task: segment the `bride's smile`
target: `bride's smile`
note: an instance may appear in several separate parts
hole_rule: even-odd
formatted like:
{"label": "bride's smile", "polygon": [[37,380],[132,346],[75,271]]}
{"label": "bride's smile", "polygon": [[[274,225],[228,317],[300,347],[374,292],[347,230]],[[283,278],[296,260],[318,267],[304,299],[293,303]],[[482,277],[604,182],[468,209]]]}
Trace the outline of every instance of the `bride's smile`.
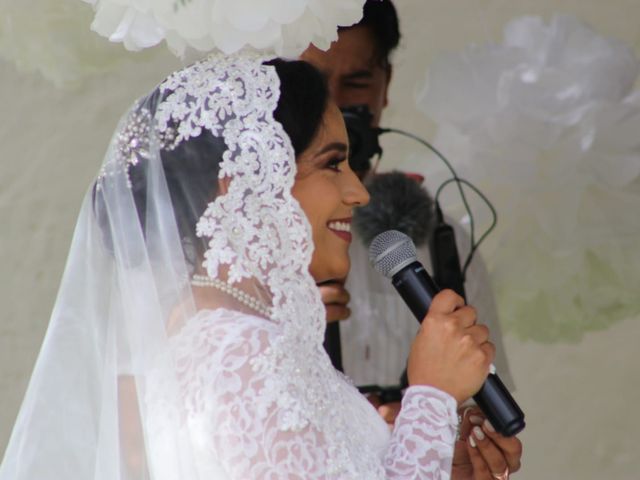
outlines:
{"label": "bride's smile", "polygon": [[337,235],[344,240],[349,243],[352,241],[351,228],[352,217],[337,220],[333,220],[327,223],[327,227]]}

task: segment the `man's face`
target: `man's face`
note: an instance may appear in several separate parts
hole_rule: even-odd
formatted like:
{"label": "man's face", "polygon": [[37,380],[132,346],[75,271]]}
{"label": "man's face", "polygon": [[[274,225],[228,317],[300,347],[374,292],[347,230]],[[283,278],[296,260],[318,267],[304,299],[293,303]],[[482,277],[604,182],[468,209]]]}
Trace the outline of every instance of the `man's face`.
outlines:
{"label": "man's face", "polygon": [[327,76],[331,97],[340,108],[348,106],[363,104],[367,105],[373,116],[372,126],[378,126],[382,111],[387,104],[387,92],[391,71],[383,66],[376,55],[375,40],[369,28],[362,26],[356,26],[339,32],[337,41],[333,43],[328,51],[322,51],[311,45],[300,57],[312,64]]}

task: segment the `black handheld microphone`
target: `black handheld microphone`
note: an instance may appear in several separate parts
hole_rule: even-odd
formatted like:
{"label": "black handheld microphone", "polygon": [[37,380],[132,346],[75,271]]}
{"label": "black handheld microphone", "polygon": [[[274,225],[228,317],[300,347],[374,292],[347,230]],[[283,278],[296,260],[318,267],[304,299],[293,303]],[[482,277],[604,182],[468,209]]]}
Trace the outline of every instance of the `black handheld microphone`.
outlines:
{"label": "black handheld microphone", "polygon": [[[393,285],[420,323],[429,309],[432,299],[440,290],[417,259],[415,247],[409,236],[395,230],[390,230],[380,234],[372,241],[369,251],[369,258],[374,268],[386,277],[391,279]],[[524,414],[498,376],[491,372],[480,390],[473,398],[498,432],[505,436],[513,436],[525,428]]]}

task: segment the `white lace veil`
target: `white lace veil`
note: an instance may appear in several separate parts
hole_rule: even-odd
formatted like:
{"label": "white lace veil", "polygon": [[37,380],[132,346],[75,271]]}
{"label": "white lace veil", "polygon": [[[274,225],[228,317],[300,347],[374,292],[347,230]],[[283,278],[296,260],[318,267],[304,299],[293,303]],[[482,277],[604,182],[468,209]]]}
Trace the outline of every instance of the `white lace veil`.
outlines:
{"label": "white lace veil", "polygon": [[[291,194],[295,173],[295,157],[291,141],[273,115],[280,95],[280,82],[276,71],[259,57],[245,54],[229,57],[215,56],[170,75],[151,95],[137,102],[122,120],[111,143],[99,177],[86,196],[75,231],[66,269],[44,343],[0,471],[0,480],[69,479],[139,480],[149,478],[211,479],[217,475],[195,471],[192,440],[182,432],[179,381],[169,346],[171,335],[200,310],[222,307],[264,316],[284,326],[282,335],[308,351],[320,351],[325,323],[323,307],[308,267],[312,252],[311,229],[302,210]],[[171,434],[162,436],[162,445],[155,444],[150,418],[154,415],[145,399],[151,395],[162,399],[163,424]],[[222,287],[206,290],[218,293],[223,303],[203,302],[191,280],[194,274],[221,281]],[[149,471],[148,456],[171,450],[173,461],[165,463],[165,472]],[[163,378],[154,385],[163,391],[146,391],[150,375]],[[268,355],[280,355],[276,344]],[[221,293],[230,284],[237,290]]]}

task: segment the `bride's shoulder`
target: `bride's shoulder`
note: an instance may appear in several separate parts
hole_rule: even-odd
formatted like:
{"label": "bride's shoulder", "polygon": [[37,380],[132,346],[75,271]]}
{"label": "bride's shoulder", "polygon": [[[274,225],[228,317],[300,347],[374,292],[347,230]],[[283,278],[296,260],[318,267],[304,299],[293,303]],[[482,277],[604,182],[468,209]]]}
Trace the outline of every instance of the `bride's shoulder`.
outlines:
{"label": "bride's shoulder", "polygon": [[262,325],[276,325],[271,320],[255,315],[227,308],[216,308],[214,309],[201,309],[189,319],[187,323],[225,324],[227,323],[240,324],[244,325],[245,324],[257,326]]}
{"label": "bride's shoulder", "polygon": [[255,354],[268,347],[280,332],[281,328],[277,323],[264,318],[233,310],[219,308],[214,310],[201,310],[185,322],[173,335],[172,342],[175,348],[185,348],[193,352],[194,346],[220,353],[230,351],[244,344],[250,348],[246,351]]}

